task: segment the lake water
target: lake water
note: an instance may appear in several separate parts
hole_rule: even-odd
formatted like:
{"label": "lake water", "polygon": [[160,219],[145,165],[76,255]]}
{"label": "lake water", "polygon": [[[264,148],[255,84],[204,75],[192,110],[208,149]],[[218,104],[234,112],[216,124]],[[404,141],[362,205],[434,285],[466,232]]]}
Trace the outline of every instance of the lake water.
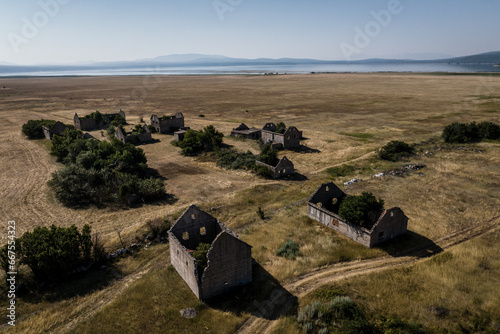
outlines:
{"label": "lake water", "polygon": [[0,77],[13,76],[119,76],[142,75],[221,75],[230,74],[235,75],[275,73],[284,74],[325,73],[366,73],[389,72],[435,73],[437,72],[456,73],[500,72],[500,67],[495,67],[491,65],[467,65],[445,64],[427,64],[417,63],[399,64],[385,63],[383,64],[320,64],[280,65],[212,66],[156,66],[132,68],[70,69],[56,69],[52,67],[42,68],[37,69],[29,68],[22,69],[7,67],[0,67]]}

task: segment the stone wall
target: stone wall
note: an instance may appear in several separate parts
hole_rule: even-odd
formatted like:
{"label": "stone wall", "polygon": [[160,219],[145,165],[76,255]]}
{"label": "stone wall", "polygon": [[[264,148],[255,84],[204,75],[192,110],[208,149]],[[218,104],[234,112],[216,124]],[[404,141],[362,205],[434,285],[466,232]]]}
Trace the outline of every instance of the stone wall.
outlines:
{"label": "stone wall", "polygon": [[[215,218],[192,204],[176,222],[169,231],[171,263],[199,299],[207,299],[227,291],[237,286],[249,283],[252,279],[252,269],[251,246],[238,239],[237,235]],[[203,273],[202,278],[198,276],[196,259],[189,252],[195,250],[200,243],[206,243],[212,245],[207,255],[208,264]]]}
{"label": "stone wall", "polygon": [[207,299],[223,293],[235,287],[252,282],[252,268],[251,247],[229,234],[224,232],[218,235],[213,243],[208,255],[208,265],[204,271],[202,281],[200,299]]}

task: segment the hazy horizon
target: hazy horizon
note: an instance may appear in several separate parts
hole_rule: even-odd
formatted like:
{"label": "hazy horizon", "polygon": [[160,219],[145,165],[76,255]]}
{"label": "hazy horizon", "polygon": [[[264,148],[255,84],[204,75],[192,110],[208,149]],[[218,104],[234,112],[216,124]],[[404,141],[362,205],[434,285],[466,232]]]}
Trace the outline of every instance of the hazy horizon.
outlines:
{"label": "hazy horizon", "polygon": [[237,0],[210,0],[189,4],[179,1],[150,1],[141,2],[112,0],[104,2],[89,0],[84,3],[68,0],[46,0],[23,2],[0,1],[4,10],[0,15],[0,63],[10,63],[22,65],[51,64],[71,64],[85,62],[130,61],[174,54],[197,54],[220,55],[235,58],[308,58],[322,60],[353,60],[373,58],[395,58],[434,59],[465,56],[499,50],[498,41],[500,3],[483,0],[475,1],[461,1],[443,0],[438,3],[427,0],[371,0],[329,2],[321,0],[310,2],[280,0],[272,2]]}

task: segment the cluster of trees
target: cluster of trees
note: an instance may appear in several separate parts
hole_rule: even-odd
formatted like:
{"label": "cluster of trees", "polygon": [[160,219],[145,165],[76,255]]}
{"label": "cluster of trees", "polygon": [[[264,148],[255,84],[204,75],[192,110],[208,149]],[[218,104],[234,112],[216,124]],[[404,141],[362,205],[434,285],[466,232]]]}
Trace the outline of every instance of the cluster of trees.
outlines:
{"label": "cluster of trees", "polygon": [[415,153],[415,149],[413,145],[410,145],[402,141],[395,140],[390,142],[381,148],[378,153],[380,158],[384,160],[393,161],[397,161],[409,157]]}
{"label": "cluster of trees", "polygon": [[[67,227],[57,227],[53,225],[49,228],[45,227],[37,227],[31,232],[24,233],[16,242],[16,256],[20,263],[28,266],[33,273],[36,279],[40,282],[57,282],[66,280],[73,271],[82,266],[88,266],[94,263],[98,263],[104,260],[105,252],[103,246],[95,234],[92,238],[90,225],[85,225],[81,231],[75,226]],[[0,252],[0,260],[2,269],[6,270],[9,266],[6,262],[7,246],[4,246]]]}
{"label": "cluster of trees", "polygon": [[275,166],[278,162],[277,154],[278,154],[277,150],[273,149],[270,144],[267,144],[262,147],[259,155],[257,156],[248,151],[243,153],[229,150],[219,150],[217,153],[218,158],[217,162],[217,166],[228,169],[240,169],[254,171],[257,175],[268,178],[268,177],[272,177],[272,172],[265,167],[256,165],[256,160]]}
{"label": "cluster of trees", "polygon": [[44,138],[44,134],[41,126],[45,126],[49,128],[55,125],[56,121],[52,120],[48,120],[42,119],[40,120],[30,120],[22,126],[22,133],[28,137],[30,139],[40,139]]}
{"label": "cluster of trees", "polygon": [[382,199],[378,200],[372,193],[364,192],[359,196],[346,196],[341,202],[339,206],[338,213],[341,218],[351,223],[368,227],[375,223],[384,207],[384,202]]}
{"label": "cluster of trees", "polygon": [[464,143],[477,142],[483,139],[500,140],[500,125],[490,122],[482,122],[478,124],[475,122],[470,123],[453,123],[445,127],[442,134],[443,139],[448,143]]}
{"label": "cluster of trees", "polygon": [[222,145],[224,134],[218,131],[217,131],[213,125],[210,125],[199,131],[188,129],[185,134],[183,140],[179,142],[173,142],[173,144],[178,146],[181,148],[184,155],[191,156],[204,152],[209,152],[217,149],[221,147]]}
{"label": "cluster of trees", "polygon": [[166,194],[163,180],[147,176],[147,160],[143,150],[131,144],[125,144],[113,137],[110,142],[93,139],[84,139],[81,131],[74,129],[67,129],[62,136],[57,136],[52,139],[51,154],[56,156],[59,161],[63,162],[66,166],[53,174],[49,184],[54,191],[57,199],[67,206],[84,206],[92,204],[100,206],[112,203],[129,203],[129,196],[134,194],[136,199],[146,202],[164,198]]}

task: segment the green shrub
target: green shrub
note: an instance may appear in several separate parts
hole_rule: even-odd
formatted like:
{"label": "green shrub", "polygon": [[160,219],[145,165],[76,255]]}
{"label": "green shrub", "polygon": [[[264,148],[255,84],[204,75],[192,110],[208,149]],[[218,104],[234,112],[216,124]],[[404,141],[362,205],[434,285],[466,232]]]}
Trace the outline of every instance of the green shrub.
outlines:
{"label": "green shrub", "polygon": [[263,146],[259,155],[258,160],[264,163],[272,166],[276,166],[278,162],[278,151],[273,148],[271,144],[267,144]]}
{"label": "green shrub", "polygon": [[245,153],[241,153],[233,151],[222,149],[224,150],[219,150],[217,154],[218,158],[217,162],[217,166],[228,169],[234,169],[255,170],[255,161],[258,158],[249,151]]}
{"label": "green shrub", "polygon": [[92,258],[94,244],[91,237],[91,226],[85,225],[80,233],[76,226],[66,227],[57,227],[53,225],[49,228],[45,227],[37,227],[31,232],[27,232],[18,239],[18,247],[17,252],[21,264],[27,265],[32,271],[38,281],[50,281],[55,282],[65,280],[70,275],[71,271],[83,265],[87,265],[93,260],[101,260]]}
{"label": "green shrub", "polygon": [[294,260],[297,257],[303,255],[300,251],[299,247],[293,240],[289,239],[287,239],[280,247],[277,251],[276,249],[276,255],[279,256]]}
{"label": "green shrub", "polygon": [[479,130],[479,136],[484,139],[496,140],[500,140],[500,125],[490,122],[482,122],[481,124],[480,122],[478,126]]}
{"label": "green shrub", "polygon": [[141,124],[136,124],[133,130],[132,129],[132,134],[135,135],[141,134],[146,132],[145,130]]}
{"label": "green shrub", "polygon": [[450,143],[468,143],[478,141],[480,140],[479,129],[476,123],[475,122],[471,123],[453,123],[445,127],[443,131],[442,136],[445,142]]}
{"label": "green shrub", "polygon": [[110,142],[93,139],[83,139],[80,131],[68,129],[62,136],[56,136],[52,142],[51,152],[67,165],[64,168],[54,173],[49,183],[54,192],[57,199],[66,206],[86,206],[92,204],[101,206],[110,203],[127,203],[128,195],[134,194],[143,202],[155,201],[165,197],[164,182],[160,179],[146,177],[147,165],[147,160],[143,150],[131,144],[125,144],[113,137]]}
{"label": "green shrub", "polygon": [[339,208],[339,216],[343,219],[351,223],[364,226],[371,229],[372,224],[375,223],[379,216],[384,205],[383,199],[377,200],[375,196],[368,192],[363,192],[361,196],[347,196],[342,201]]}
{"label": "green shrub", "polygon": [[402,160],[400,159],[406,158],[414,154],[415,150],[413,146],[406,143],[402,141],[391,141],[386,145],[379,150],[379,157],[384,160],[395,161]]}
{"label": "green shrub", "polygon": [[193,256],[197,262],[198,266],[198,275],[201,276],[205,268],[207,267],[208,261],[207,255],[210,249],[211,245],[209,244],[204,243],[200,243],[197,247],[195,251],[193,252]]}
{"label": "green shrub", "polygon": [[30,139],[40,139],[44,138],[44,134],[41,126],[45,126],[49,128],[55,125],[56,121],[52,120],[46,120],[42,119],[40,120],[30,120],[22,126],[22,133],[28,137]]}
{"label": "green shrub", "polygon": [[213,125],[209,125],[201,131],[197,131],[189,129],[187,130],[183,140],[178,143],[178,145],[182,150],[184,155],[190,156],[195,155],[202,152],[209,152],[221,147],[224,135],[221,132],[217,131]]}
{"label": "green shrub", "polygon": [[285,133],[287,128],[284,122],[280,122],[276,124],[277,129],[276,132],[277,133],[283,134]]}

